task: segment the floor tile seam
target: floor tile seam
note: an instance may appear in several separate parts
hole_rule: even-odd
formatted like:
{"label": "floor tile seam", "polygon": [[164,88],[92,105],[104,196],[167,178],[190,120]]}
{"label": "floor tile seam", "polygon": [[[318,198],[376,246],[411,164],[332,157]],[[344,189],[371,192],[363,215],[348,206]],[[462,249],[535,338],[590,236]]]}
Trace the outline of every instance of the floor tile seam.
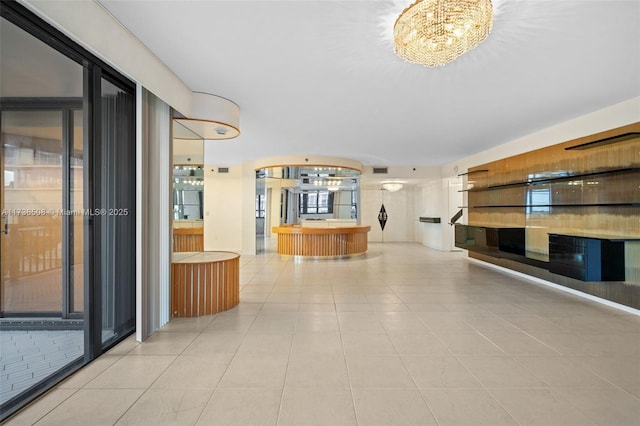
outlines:
{"label": "floor tile seam", "polygon": [[150,386],[142,392],[140,394],[124,411],[112,424],[112,426],[114,426],[118,424],[122,418],[124,418],[129,411],[138,403],[147,392],[150,388]]}
{"label": "floor tile seam", "polygon": [[557,389],[550,388],[528,387],[519,387],[499,388],[494,387],[486,389],[489,393],[503,408],[520,426],[522,424],[517,421],[514,415],[505,407],[501,403],[491,390],[511,389],[516,390],[545,390],[551,392],[555,398],[559,398],[563,402],[574,408],[579,413],[589,420],[589,416],[581,409],[574,404],[568,399],[557,392]]}
{"label": "floor tile seam", "polygon": [[[577,411],[582,414],[585,418],[590,419],[590,416],[579,406],[570,399],[563,397],[562,396],[563,401],[565,401]],[[633,398],[637,401],[639,399]],[[606,389],[611,389],[609,388],[603,388]],[[625,392],[623,388],[622,390],[624,392]],[[593,389],[588,389],[591,390]]]}
{"label": "floor tile seam", "polygon": [[[69,389],[88,390],[92,391],[109,390],[147,390],[151,389],[152,385],[146,386],[138,386],[140,387],[132,386],[119,387],[117,386],[107,386],[93,387],[88,384],[80,388],[59,388],[62,389]],[[157,389],[163,389],[161,388],[154,388]]]}
{"label": "floor tile seam", "polygon": [[343,332],[340,320],[336,311],[336,317],[338,330],[338,334],[340,339],[340,343],[342,348],[342,357],[347,375],[347,378],[349,386],[349,390],[351,397],[353,415],[357,425],[361,425],[356,407],[355,395],[353,389],[354,389],[351,372],[347,360],[347,356],[343,338]]}
{"label": "floor tile seam", "polygon": [[[543,382],[548,384],[550,387],[559,389],[580,388],[586,388],[591,389],[595,388],[610,389],[616,388],[625,392],[628,393],[625,389],[617,385],[611,381],[585,366],[578,364],[577,367],[581,370],[593,375],[599,379],[609,384],[611,386],[604,388],[605,387],[593,386],[595,387],[582,385],[578,386],[557,386],[552,384],[535,374],[535,372],[519,361],[518,358],[543,358],[551,356],[549,355],[518,355],[513,357],[515,361],[530,373]],[[563,358],[566,356],[561,354],[560,357]]]}
{"label": "floor tile seam", "polygon": [[256,322],[257,315],[253,316],[253,320],[247,329],[243,334],[242,340],[238,346],[235,350],[230,359],[225,367],[223,372],[220,376],[207,400],[203,405],[203,407],[195,421],[194,424],[198,424],[204,412],[218,390],[220,384],[227,373],[230,367],[237,355],[240,348],[245,341],[247,337],[247,332],[250,327]]}
{"label": "floor tile seam", "polygon": [[[433,332],[427,325],[427,330],[428,330],[430,334],[432,334],[435,338],[445,349],[448,355],[452,357],[456,357],[456,355],[441,337],[435,332]],[[458,362],[460,362],[459,359]]]}
{"label": "floor tile seam", "polygon": [[[640,402],[640,396],[637,396],[631,393],[621,386],[620,386],[603,376],[592,370],[587,367],[581,367],[595,376],[609,384],[610,384],[610,387],[591,387],[581,386],[571,387],[569,388],[592,389],[616,389],[626,394],[632,398]],[[559,387],[561,389],[565,389],[569,387]]]}
{"label": "floor tile seam", "polygon": [[511,355],[501,348],[495,343],[482,333],[476,330],[474,331],[478,334],[496,348],[504,354],[507,355]]}
{"label": "floor tile seam", "polygon": [[[486,358],[508,358],[514,362],[518,366],[541,382],[545,384],[545,386],[537,386],[533,388],[553,388],[554,386],[547,382],[547,381],[540,377],[520,362],[517,360],[518,356],[516,355],[508,354],[503,354],[478,355],[464,354],[459,354],[455,357],[471,375],[482,384],[485,389],[492,388],[521,388],[517,386],[487,386],[477,377],[471,371],[460,358],[459,360],[457,356],[466,357],[475,357],[480,356]],[[530,355],[530,357],[535,357],[540,358],[545,356],[543,355]],[[526,389],[531,386],[525,386]]]}
{"label": "floor tile seam", "polygon": [[563,355],[562,352],[561,352],[557,350],[553,347],[547,344],[535,336],[531,334],[526,330],[520,328],[514,325],[514,327],[522,333],[536,341],[552,350],[554,352],[559,355]]}
{"label": "floor tile seam", "polygon": [[[614,388],[619,390],[623,392],[634,399],[635,400],[640,401],[640,395],[636,395],[630,392],[622,386],[618,385],[615,383],[609,380],[603,376],[592,370],[587,367],[585,367],[587,371],[588,371],[595,375],[599,378],[611,384],[613,388],[602,388],[605,389],[610,389]],[[630,388],[635,388],[635,386],[627,386]]]}
{"label": "floor tile seam", "polygon": [[430,404],[428,402],[424,395],[420,390],[416,381],[406,364],[404,358],[400,355],[398,355],[404,369],[411,379],[411,380],[421,399],[429,411],[429,412],[436,423],[439,426],[441,425],[441,423]]}
{"label": "floor tile seam", "polygon": [[525,426],[518,422],[516,418],[490,391],[490,388],[486,386],[480,378],[475,375],[456,355],[452,355],[456,360],[467,372],[471,377],[473,377],[480,386],[485,392],[491,396],[491,397],[513,420],[517,425]]}
{"label": "floor tile seam", "polygon": [[[502,318],[496,314],[487,310],[486,312],[476,312],[481,314],[487,313],[491,315],[491,316],[487,318],[492,318],[496,320],[505,322],[509,326],[516,330],[520,330],[516,326]],[[488,329],[485,327],[481,327],[473,324],[472,319],[464,318],[463,317],[463,321],[476,331],[482,334],[482,330],[479,328],[483,328]],[[489,331],[501,331],[501,329],[488,328]],[[508,332],[510,331],[505,331]]]}
{"label": "floor tile seam", "polygon": [[[174,358],[146,388],[144,392],[139,396],[141,397],[149,390],[153,387],[153,386],[166,371],[182,356],[187,356],[183,354],[195,341],[202,333],[202,330],[198,330],[193,338],[191,342],[187,345],[177,354],[131,354],[127,353],[126,356],[174,356]],[[144,342],[140,342],[139,345],[134,346],[132,350],[135,348],[144,344]],[[119,361],[119,360],[113,364],[105,369],[105,371]],[[182,333],[185,331],[175,332],[176,333]],[[173,332],[166,332],[169,333],[175,333]],[[124,355],[120,358],[124,358]],[[212,319],[209,323],[214,320]]]}
{"label": "floor tile seam", "polygon": [[[48,395],[54,392],[59,389],[57,385],[52,388],[41,395],[38,398],[34,399],[24,407],[14,413],[13,415],[3,421],[11,421],[12,418],[18,416],[21,412],[25,412],[27,410],[32,406],[36,405],[40,401]],[[76,388],[65,398],[45,412],[45,413],[38,417],[38,419],[33,422],[32,425],[36,425],[48,415],[81,390],[81,388]]]}
{"label": "floor tile seam", "polygon": [[284,398],[286,386],[287,378],[289,370],[290,362],[293,349],[293,341],[296,329],[297,317],[294,323],[293,333],[291,333],[290,338],[290,343],[285,368],[285,372],[281,388],[280,399],[277,416],[276,417],[276,425],[280,424],[280,419],[284,402]]}

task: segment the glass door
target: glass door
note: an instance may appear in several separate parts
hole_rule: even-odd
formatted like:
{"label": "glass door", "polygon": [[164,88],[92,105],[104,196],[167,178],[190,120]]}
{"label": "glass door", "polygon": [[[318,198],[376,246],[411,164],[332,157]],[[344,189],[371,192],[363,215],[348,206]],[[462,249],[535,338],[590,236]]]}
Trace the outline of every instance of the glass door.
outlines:
{"label": "glass door", "polygon": [[[12,110],[5,103],[0,115],[2,184],[1,188],[2,217],[0,277],[0,303],[2,316],[50,316],[70,318],[74,312],[82,312],[82,216],[68,215],[69,207],[82,206],[82,127],[81,114],[75,114],[68,108],[49,110]],[[70,149],[72,145],[79,145],[78,149]],[[74,115],[79,122],[74,126]]]}
{"label": "glass door", "polygon": [[135,85],[49,26],[16,2],[3,2],[0,11],[0,203],[2,211],[0,231],[0,371],[4,372],[0,386],[0,422],[31,399],[44,392],[75,369],[94,359],[135,329],[135,194],[136,158],[135,127]]}

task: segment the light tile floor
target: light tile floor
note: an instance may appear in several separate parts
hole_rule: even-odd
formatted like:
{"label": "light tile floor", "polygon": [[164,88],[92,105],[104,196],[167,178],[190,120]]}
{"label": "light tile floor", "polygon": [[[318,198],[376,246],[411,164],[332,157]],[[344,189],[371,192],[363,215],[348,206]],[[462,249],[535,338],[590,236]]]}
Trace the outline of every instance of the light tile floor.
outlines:
{"label": "light tile floor", "polygon": [[8,422],[12,425],[329,425],[456,425],[631,426],[640,424],[640,317],[492,270],[466,260],[463,253],[441,253],[416,244],[371,244],[367,255],[339,261],[296,261],[272,253],[241,257],[241,304],[232,310],[212,317],[175,319],[141,345],[131,337],[74,375]]}

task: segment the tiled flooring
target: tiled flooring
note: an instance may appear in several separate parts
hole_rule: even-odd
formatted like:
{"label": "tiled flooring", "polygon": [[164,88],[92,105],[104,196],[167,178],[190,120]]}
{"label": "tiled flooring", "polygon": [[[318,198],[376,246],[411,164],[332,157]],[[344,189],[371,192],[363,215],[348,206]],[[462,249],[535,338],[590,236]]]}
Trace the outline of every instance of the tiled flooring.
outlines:
{"label": "tiled flooring", "polygon": [[84,334],[82,330],[73,330],[15,331],[1,330],[0,335],[0,403],[7,401],[21,392],[37,383],[71,362],[84,355]]}
{"label": "tiled flooring", "polygon": [[463,253],[440,253],[416,244],[371,244],[368,255],[340,261],[296,261],[273,254],[241,257],[241,306],[217,316],[174,320],[141,345],[130,338],[80,371],[13,419],[8,424],[67,425],[400,425],[560,425],[640,425],[640,318],[533,283],[517,279],[467,261]]}

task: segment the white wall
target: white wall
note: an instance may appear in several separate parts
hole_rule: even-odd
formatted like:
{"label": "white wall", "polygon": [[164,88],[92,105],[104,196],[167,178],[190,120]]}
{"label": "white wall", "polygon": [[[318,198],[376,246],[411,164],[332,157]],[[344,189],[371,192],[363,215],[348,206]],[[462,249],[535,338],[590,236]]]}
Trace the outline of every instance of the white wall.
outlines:
{"label": "white wall", "polygon": [[204,162],[204,149],[202,140],[196,140],[174,139],[173,142],[173,164],[187,165],[185,164],[202,165]]}
{"label": "white wall", "polygon": [[442,220],[440,224],[426,223],[417,223],[416,240],[426,246],[437,250],[448,251],[455,249],[454,242],[454,229],[449,223],[450,218],[458,211],[460,206],[462,206],[463,198],[460,192],[462,179],[455,176],[455,178],[435,179],[430,181],[425,184],[420,186],[416,203],[417,217],[438,217]]}
{"label": "white wall", "polygon": [[443,189],[443,180],[433,180],[419,187],[416,205],[416,217],[438,217],[442,220],[440,224],[430,223],[422,223],[418,222],[416,225],[416,240],[425,246],[440,250],[444,250],[443,243],[443,227],[447,226],[445,217],[446,207],[444,200],[446,200],[445,193]]}
{"label": "white wall", "polygon": [[[411,186],[406,186],[401,190],[393,193],[385,190],[375,189],[361,189],[361,202],[360,211],[362,216],[361,225],[367,225],[371,226],[371,231],[369,234],[369,242],[411,242],[416,241],[415,232],[415,225],[418,219],[416,215],[416,188]],[[378,213],[383,203],[387,212],[388,218],[384,231],[381,230],[378,220]]]}
{"label": "white wall", "polygon": [[192,94],[190,89],[159,59],[154,55],[95,0],[79,1],[19,0],[23,5],[56,27],[76,42],[133,80],[140,84],[177,110],[188,116],[191,112]]}
{"label": "white wall", "polygon": [[[214,164],[215,158],[215,149],[218,142],[212,141],[204,141],[204,218],[203,222],[204,246],[205,251],[231,251],[247,255],[255,254],[256,247],[255,188],[255,171],[253,161],[235,165],[221,164]],[[218,173],[218,167],[225,167],[229,169],[229,173]]]}
{"label": "white wall", "polygon": [[240,252],[243,247],[243,206],[242,202],[243,182],[242,166],[238,165],[229,167],[229,173],[218,173],[218,165],[211,165],[207,164],[204,168],[204,240],[204,251],[229,251]]}

